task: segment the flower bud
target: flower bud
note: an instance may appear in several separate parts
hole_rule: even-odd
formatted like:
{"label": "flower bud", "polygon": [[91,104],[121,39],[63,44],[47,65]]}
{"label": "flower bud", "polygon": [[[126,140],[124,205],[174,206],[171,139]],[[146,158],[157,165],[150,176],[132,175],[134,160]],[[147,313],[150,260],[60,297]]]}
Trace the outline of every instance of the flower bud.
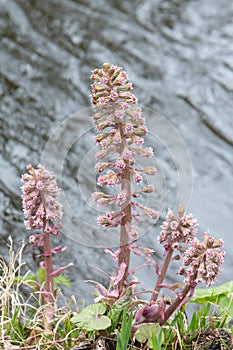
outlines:
{"label": "flower bud", "polygon": [[138,127],[134,129],[134,134],[138,136],[143,136],[147,135],[148,131],[146,127]]}
{"label": "flower bud", "polygon": [[155,175],[157,170],[154,166],[149,166],[151,167],[146,167],[142,169],[143,172],[148,175]]}
{"label": "flower bud", "polygon": [[133,174],[133,178],[134,182],[138,183],[142,181],[143,177],[142,176],[139,172],[134,169],[132,170]]}
{"label": "flower bud", "polygon": [[115,166],[120,169],[125,169],[126,168],[126,164],[123,158],[124,157],[119,156],[121,157],[118,157],[117,162],[116,160]]}
{"label": "flower bud", "polygon": [[100,173],[102,172],[111,166],[112,166],[112,163],[110,162],[106,162],[102,163],[97,163],[95,167],[95,171]]}

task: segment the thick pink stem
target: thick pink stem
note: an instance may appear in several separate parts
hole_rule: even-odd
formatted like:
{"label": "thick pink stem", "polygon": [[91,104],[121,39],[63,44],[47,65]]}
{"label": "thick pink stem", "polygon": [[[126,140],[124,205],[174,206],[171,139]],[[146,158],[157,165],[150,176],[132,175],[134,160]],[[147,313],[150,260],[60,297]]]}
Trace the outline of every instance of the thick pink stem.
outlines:
{"label": "thick pink stem", "polygon": [[129,236],[126,228],[126,224],[130,224],[132,220],[131,206],[130,202],[131,196],[130,173],[130,172],[127,168],[122,171],[122,190],[126,191],[126,202],[122,207],[122,212],[124,213],[124,217],[122,218],[120,232],[120,251],[118,263],[118,268],[123,262],[126,264],[126,268],[123,277],[119,283],[118,286],[119,293],[120,295],[122,291],[124,286],[124,282],[127,280],[130,261]]}
{"label": "thick pink stem", "polygon": [[154,289],[154,293],[153,293],[151,298],[151,302],[155,302],[157,300],[159,293],[160,289],[161,289],[160,285],[162,284],[164,279],[173,253],[173,249],[171,247],[167,253],[163,266],[157,279],[156,285],[155,285]]}
{"label": "thick pink stem", "polygon": [[166,311],[165,311],[163,320],[159,321],[160,325],[163,325],[169,318],[173,313],[176,309],[177,310],[191,289],[191,287],[190,285],[186,285],[180,294],[168,308]]}
{"label": "thick pink stem", "polygon": [[44,296],[44,305],[45,327],[46,331],[50,332],[52,330],[54,322],[55,306],[55,298],[54,293],[53,278],[51,274],[53,270],[52,255],[51,248],[50,233],[46,232],[46,229],[44,232],[44,247],[45,259],[46,281],[46,296]]}
{"label": "thick pink stem", "polygon": [[[126,268],[123,277],[119,283],[118,288],[119,294],[121,294],[124,287],[124,282],[127,280],[130,261],[129,236],[126,228],[126,224],[131,224],[132,219],[131,200],[131,180],[130,165],[128,160],[125,160],[126,165],[125,169],[122,169],[122,174],[121,178],[122,184],[122,191],[126,193],[126,202],[121,206],[121,211],[124,215],[121,221],[120,236],[120,251],[118,263],[118,269],[122,263],[126,263]],[[118,129],[119,127],[122,143],[121,141],[120,153],[127,144],[124,135],[123,128],[121,123],[117,124]]]}

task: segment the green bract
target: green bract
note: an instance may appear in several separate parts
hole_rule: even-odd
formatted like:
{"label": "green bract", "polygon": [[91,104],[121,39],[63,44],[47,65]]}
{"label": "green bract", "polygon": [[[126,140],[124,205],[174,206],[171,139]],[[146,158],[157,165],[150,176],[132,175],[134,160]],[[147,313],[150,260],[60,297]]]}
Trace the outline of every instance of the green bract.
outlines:
{"label": "green bract", "polygon": [[96,303],[98,304],[91,304],[84,308],[80,313],[75,316],[71,318],[71,322],[77,324],[77,326],[84,329],[88,331],[101,330],[106,329],[111,326],[111,320],[106,316],[104,314],[106,310],[106,306],[105,305],[101,303]]}

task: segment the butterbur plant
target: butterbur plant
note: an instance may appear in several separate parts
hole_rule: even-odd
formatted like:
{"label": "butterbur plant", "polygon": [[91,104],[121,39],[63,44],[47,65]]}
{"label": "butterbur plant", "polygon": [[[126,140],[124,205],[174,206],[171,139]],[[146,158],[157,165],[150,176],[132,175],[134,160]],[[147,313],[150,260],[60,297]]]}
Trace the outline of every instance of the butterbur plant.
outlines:
{"label": "butterbur plant", "polygon": [[33,231],[37,230],[41,233],[35,233],[28,238],[32,247],[43,247],[43,253],[37,256],[45,259],[39,264],[45,270],[46,274],[45,287],[36,282],[38,290],[41,292],[44,300],[44,318],[45,330],[49,332],[53,329],[54,318],[56,307],[56,302],[53,279],[58,276],[68,267],[73,264],[70,264],[53,271],[53,255],[66,249],[66,247],[59,246],[54,248],[51,245],[51,235],[58,235],[58,229],[60,228],[60,224],[56,225],[55,220],[61,220],[63,214],[61,205],[58,201],[57,198],[59,190],[56,181],[50,172],[44,169],[44,167],[40,165],[36,169],[29,165],[28,164],[27,170],[28,172],[21,176],[24,183],[22,187],[22,195],[23,209],[26,220],[25,221],[26,228]]}
{"label": "butterbur plant", "polygon": [[[169,209],[166,219],[161,226],[162,230],[158,238],[158,242],[164,245],[164,262],[159,274],[151,299],[152,305],[157,301],[161,288],[169,288],[176,296],[175,300],[171,302],[170,306],[162,312],[157,314],[157,319],[160,324],[165,323],[175,310],[180,308],[190,300],[198,283],[206,282],[207,288],[214,283],[220,271],[220,268],[224,261],[225,251],[222,250],[223,243],[222,239],[217,240],[206,232],[202,234],[202,242],[196,237],[197,231],[197,220],[193,218],[192,214],[185,214],[184,208],[181,207],[177,216]],[[169,264],[174,260],[179,260],[183,263],[177,273],[184,276],[185,287],[178,284],[163,284]],[[181,288],[181,292],[176,291]]]}
{"label": "butterbur plant", "polygon": [[[138,269],[146,265],[153,265],[158,276],[150,302],[137,310],[134,315],[132,332],[134,333],[144,322],[156,322],[163,325],[175,311],[182,307],[192,297],[194,290],[198,283],[205,282],[207,286],[213,284],[219,272],[224,259],[225,252],[221,248],[224,241],[215,239],[206,232],[202,235],[202,242],[196,238],[198,224],[191,214],[186,214],[184,208],[180,206],[178,217],[169,209],[166,219],[162,225],[162,229],[157,242],[164,245],[164,261],[161,270],[152,257],[153,250],[135,245],[138,237],[140,222],[145,215],[156,222],[159,216],[158,212],[151,208],[146,207],[138,202],[141,193],[153,193],[153,186],[149,185],[143,186],[144,175],[156,175],[156,168],[152,166],[141,168],[136,163],[137,157],[151,158],[153,154],[153,148],[143,146],[144,140],[147,130],[141,109],[137,104],[137,99],[132,93],[132,85],[128,80],[126,72],[121,68],[106,63],[99,69],[95,69],[91,77],[94,82],[92,86],[92,104],[95,111],[93,117],[97,132],[95,140],[100,149],[96,155],[98,162],[95,168],[99,175],[98,180],[98,186],[119,189],[118,193],[104,192],[93,192],[93,198],[100,206],[114,204],[119,210],[107,212],[104,216],[98,217],[97,223],[105,228],[120,227],[120,243],[117,251],[106,249],[118,263],[118,269],[115,276],[109,276],[111,283],[111,290],[106,290],[100,283],[96,283],[100,292],[104,297],[117,299],[124,293],[127,286],[135,284],[134,280],[128,280]],[[170,284],[163,283],[170,263],[175,260],[179,260],[183,264],[177,273],[184,276],[184,287],[180,283]],[[145,262],[136,268],[129,270],[131,252],[144,258]],[[160,291],[165,288],[169,289],[176,296],[168,307]]]}
{"label": "butterbur plant", "polygon": [[[225,251],[221,249],[223,245],[223,239],[217,240],[206,232],[202,233],[202,242],[196,237],[197,231],[197,220],[193,218],[192,214],[186,214],[183,207],[181,207],[177,216],[169,209],[167,216],[161,227],[162,229],[158,237],[158,243],[163,244],[164,250],[164,261],[161,269],[157,269],[158,276],[151,298],[150,302],[138,310],[135,314],[133,322],[132,333],[135,333],[144,323],[151,322],[156,322],[162,325],[168,320],[174,312],[178,310],[190,300],[198,283],[206,282],[207,288],[214,283],[220,271],[220,268],[224,261]],[[180,261],[182,265],[177,272],[177,274],[184,276],[184,285],[179,283],[168,284],[164,282],[169,265],[175,260]],[[168,306],[163,296],[160,292],[162,290],[167,289],[175,296],[173,300],[171,297]]]}
{"label": "butterbur plant", "polygon": [[[146,207],[137,202],[137,198],[142,193],[149,193],[153,191],[153,186],[149,185],[142,187],[136,185],[143,184],[143,174],[153,175],[157,172],[154,166],[143,168],[138,167],[136,163],[136,157],[141,156],[145,158],[151,158],[154,150],[150,147],[143,147],[144,137],[147,133],[147,129],[145,125],[145,121],[141,114],[141,108],[137,106],[137,100],[132,91],[132,85],[128,80],[126,72],[120,67],[115,66],[105,63],[101,69],[95,69],[91,77],[94,82],[92,86],[92,104],[95,111],[93,118],[98,133],[95,137],[96,144],[99,146],[100,150],[96,155],[98,162],[95,167],[96,171],[100,174],[98,178],[98,185],[104,187],[120,187],[118,194],[107,194],[103,192],[97,192],[93,193],[93,199],[100,205],[110,204],[114,203],[119,208],[115,211],[107,212],[106,215],[98,217],[97,224],[106,228],[120,227],[120,240],[119,249],[115,252],[108,250],[118,262],[118,269],[117,274],[113,282],[113,293],[117,299],[123,292],[128,283],[130,256],[131,251],[138,253],[132,245],[137,239],[139,231],[139,227],[132,222],[134,221],[139,222],[145,216],[157,221],[159,214],[155,210]],[[138,189],[133,188],[133,183],[134,183]]]}
{"label": "butterbur plant", "polygon": [[[214,283],[219,273],[224,260],[223,241],[215,239],[207,232],[203,233],[200,241],[197,237],[197,221],[191,214],[187,214],[184,208],[180,206],[178,214],[169,209],[156,241],[164,247],[164,260],[160,267],[153,257],[154,249],[139,246],[137,242],[145,220],[155,225],[159,217],[157,209],[144,206],[141,200],[154,191],[153,186],[146,182],[148,176],[156,175],[156,166],[140,166],[140,160],[154,157],[153,148],[144,146],[144,139],[148,132],[142,112],[132,91],[132,86],[125,71],[120,67],[106,63],[99,69],[95,69],[90,77],[93,81],[91,98],[94,111],[92,116],[96,129],[95,142],[99,148],[96,154],[97,161],[95,168],[98,175],[97,183],[101,190],[93,193],[92,198],[100,206],[106,206],[111,209],[97,218],[97,224],[105,230],[112,229],[119,231],[119,245],[117,249],[105,248],[105,252],[110,254],[117,264],[116,274],[110,275],[98,268],[110,281],[109,289],[97,281],[91,281],[97,286],[98,294],[94,304],[89,305],[75,315],[69,316],[70,322],[74,324],[81,336],[92,337],[113,334],[117,337],[117,348],[126,349],[129,341],[135,340],[141,344],[149,339],[153,347],[157,349],[162,346],[164,336],[162,326],[170,326],[171,316],[191,299],[198,284],[203,282],[208,287]],[[53,175],[41,165],[35,168],[28,164],[27,171],[22,177],[23,205],[26,228],[34,233],[28,238],[32,247],[42,247],[42,253],[37,256],[43,260],[39,263],[45,274],[45,283],[34,281],[43,298],[44,327],[46,335],[51,335],[55,322],[56,304],[55,279],[72,264],[53,270],[53,255],[64,251],[66,247],[52,247],[51,237],[58,235],[62,214],[62,207],[58,200],[59,189]],[[139,282],[135,277],[137,270],[149,265],[155,270],[155,285],[153,290],[137,291],[135,287]],[[184,278],[183,285],[179,282],[171,284],[166,282],[167,270],[174,261],[181,263],[176,273]],[[142,258],[142,264],[131,267],[131,253]],[[150,300],[137,299],[143,292],[150,293]],[[172,297],[167,304],[164,294],[167,289]]]}

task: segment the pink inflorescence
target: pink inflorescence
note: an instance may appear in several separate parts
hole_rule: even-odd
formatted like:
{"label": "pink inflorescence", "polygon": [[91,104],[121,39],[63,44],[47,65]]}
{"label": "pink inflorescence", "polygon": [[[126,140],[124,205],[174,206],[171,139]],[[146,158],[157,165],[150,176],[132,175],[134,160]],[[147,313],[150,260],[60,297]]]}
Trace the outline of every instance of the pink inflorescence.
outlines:
{"label": "pink inflorescence", "polygon": [[185,276],[185,281],[186,283],[194,286],[198,283],[205,282],[207,287],[213,284],[217,277],[220,272],[220,268],[223,263],[226,252],[220,248],[222,247],[224,243],[222,239],[216,240],[206,232],[202,234],[203,240],[201,243],[196,237],[192,242],[191,246],[185,252],[183,258],[183,265],[180,269],[178,273]]}
{"label": "pink inflorescence", "polygon": [[[139,156],[150,159],[153,155],[153,149],[150,147],[143,147],[144,137],[148,133],[144,119],[141,115],[141,109],[137,104],[137,99],[132,93],[132,84],[128,82],[128,77],[125,71],[120,67],[104,63],[101,69],[95,69],[90,77],[94,82],[92,86],[92,93],[91,97],[93,106],[95,111],[93,117],[94,122],[98,133],[94,138],[100,150],[96,155],[97,160],[102,161],[96,164],[95,168],[98,173],[102,173],[98,178],[98,185],[101,186],[113,187],[122,184],[122,175],[123,171],[128,171],[134,183],[140,185],[144,179],[143,174],[150,175],[155,175],[156,170],[153,166],[135,170],[134,165],[135,161],[134,157]],[[97,201],[99,205],[114,203],[119,206],[124,206],[131,201],[123,190],[119,195],[107,195],[103,193],[102,195],[98,192],[93,194],[93,199]],[[112,220],[105,217],[98,217],[98,224],[107,227],[112,227],[120,224],[121,220]],[[114,154],[117,154],[115,161],[111,160],[103,163],[102,159]],[[144,211],[142,215],[149,214],[146,216],[157,220],[158,215],[152,215],[151,211]],[[142,188],[140,192],[150,193],[147,189]],[[153,192],[152,186],[150,192]]]}
{"label": "pink inflorescence", "polygon": [[57,234],[57,230],[51,221],[57,219],[61,219],[63,214],[61,204],[57,200],[59,190],[55,178],[54,180],[52,175],[49,171],[45,170],[43,166],[39,165],[37,169],[33,168],[30,164],[27,168],[28,172],[22,176],[22,181],[25,183],[22,187],[22,191],[23,209],[26,220],[25,223],[26,227],[31,230],[40,229],[46,230],[53,234]]}
{"label": "pink inflorescence", "polygon": [[178,216],[175,216],[171,210],[168,211],[166,219],[162,225],[162,230],[158,238],[158,242],[164,245],[165,252],[167,252],[175,249],[179,251],[179,255],[175,256],[183,261],[182,267],[179,269],[178,274],[185,276],[185,282],[193,288],[199,283],[205,282],[207,286],[212,285],[220,272],[220,268],[224,261],[225,251],[220,249],[223,245],[223,240],[216,240],[206,232],[202,234],[203,242],[200,242],[196,236],[197,230],[196,226],[198,225],[197,220],[193,218],[193,214],[186,214],[183,207],[180,207]]}
{"label": "pink inflorescence", "polygon": [[182,242],[187,244],[191,242],[194,238],[196,234],[197,230],[196,228],[197,224],[197,220],[193,218],[192,214],[185,214],[184,208],[182,206],[179,210],[179,214],[177,218],[171,210],[168,211],[166,218],[161,227],[162,229],[158,238],[158,242],[164,245],[165,250],[173,249],[177,249],[182,251]]}

